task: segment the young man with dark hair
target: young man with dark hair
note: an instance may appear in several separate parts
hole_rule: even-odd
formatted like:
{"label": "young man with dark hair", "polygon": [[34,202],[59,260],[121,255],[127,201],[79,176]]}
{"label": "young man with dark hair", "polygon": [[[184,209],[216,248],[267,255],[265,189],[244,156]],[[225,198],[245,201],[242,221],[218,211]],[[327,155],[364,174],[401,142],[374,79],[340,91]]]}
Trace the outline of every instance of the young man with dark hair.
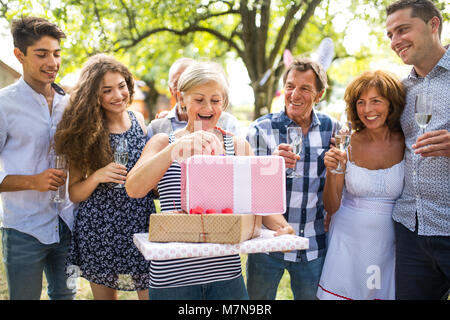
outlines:
{"label": "young man with dark hair", "polygon": [[[450,104],[450,51],[441,44],[442,17],[435,5],[429,0],[399,0],[387,7],[386,27],[392,50],[401,58],[404,63],[413,66],[411,73],[403,82],[406,88],[406,106],[401,118],[401,124],[405,137],[406,148],[405,153],[405,181],[403,193],[397,201],[393,214],[396,236],[396,299],[446,299],[450,285],[450,184],[449,180],[450,158],[449,108]],[[414,104],[418,93],[426,93],[432,102],[432,118],[427,126],[425,134],[421,134],[415,119]]]}
{"label": "young man with dark hair", "polygon": [[14,54],[23,67],[23,77],[13,84],[0,90],[0,192],[3,204],[3,222],[2,237],[3,253],[10,299],[39,299],[42,291],[42,273],[45,272],[48,284],[48,294],[50,299],[74,299],[76,289],[67,287],[67,275],[65,271],[65,259],[70,243],[73,220],[73,205],[66,195],[66,201],[61,204],[51,203],[52,192],[64,184],[67,176],[62,170],[52,169],[50,152],[54,133],[68,101],[64,91],[54,83],[61,63],[61,55],[60,40],[66,36],[57,26],[41,18],[31,17],[24,17],[13,21],[11,29],[15,45]]}

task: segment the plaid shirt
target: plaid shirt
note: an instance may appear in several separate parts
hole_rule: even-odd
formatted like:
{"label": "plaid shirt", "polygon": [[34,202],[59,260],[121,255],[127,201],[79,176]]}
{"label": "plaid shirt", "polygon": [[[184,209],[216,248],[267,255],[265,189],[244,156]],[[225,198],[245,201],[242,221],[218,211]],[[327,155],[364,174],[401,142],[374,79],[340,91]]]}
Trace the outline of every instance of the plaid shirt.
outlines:
{"label": "plaid shirt", "polygon": [[[297,164],[297,171],[302,172],[303,178],[286,178],[286,190],[287,210],[284,215],[286,219],[298,235],[309,239],[309,249],[295,251],[287,253],[277,252],[270,253],[272,256],[289,261],[310,261],[325,255],[326,251],[326,234],[324,228],[324,219],[325,213],[323,205],[322,196],[325,181],[326,169],[324,165],[324,154],[329,148],[330,140],[338,122],[327,115],[313,110],[312,115],[312,121],[308,133],[303,139],[303,144],[301,154],[301,159]],[[269,114],[259,118],[252,123],[248,129],[247,138],[256,155],[271,155],[280,143],[286,143],[286,131],[288,126],[298,126],[282,111],[278,113]]]}

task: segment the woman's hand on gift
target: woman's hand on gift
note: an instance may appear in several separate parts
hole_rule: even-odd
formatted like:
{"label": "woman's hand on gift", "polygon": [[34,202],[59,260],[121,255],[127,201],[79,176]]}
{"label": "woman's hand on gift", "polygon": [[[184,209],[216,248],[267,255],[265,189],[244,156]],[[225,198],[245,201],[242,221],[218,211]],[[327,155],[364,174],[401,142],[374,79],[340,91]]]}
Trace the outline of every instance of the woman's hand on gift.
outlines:
{"label": "woman's hand on gift", "polygon": [[300,160],[300,156],[299,155],[292,152],[292,148],[293,147],[288,144],[283,143],[279,145],[278,145],[277,149],[273,152],[273,155],[277,155],[283,157],[285,161],[285,164],[286,168],[291,168],[291,169],[295,168],[296,161]]}
{"label": "woman's hand on gift", "polygon": [[[295,231],[291,225],[287,222],[283,214],[274,214],[272,215],[262,216],[262,224],[272,231],[275,231],[274,236],[279,236],[287,234],[296,235]],[[281,251],[285,253],[291,251],[287,250],[289,251]]]}
{"label": "woman's hand on gift", "polygon": [[[283,226],[280,226],[279,230],[278,228],[273,236],[279,236],[287,234],[296,235],[295,231],[292,227],[292,226],[288,224]],[[287,250],[285,251],[281,251],[282,253],[286,253],[291,252],[291,250]]]}
{"label": "woman's hand on gift", "polygon": [[177,140],[175,145],[172,151],[172,156],[174,160],[181,162],[194,155],[217,155],[224,154],[224,152],[222,144],[218,138],[214,133],[201,130],[189,134],[184,136]]}
{"label": "woman's hand on gift", "polygon": [[286,220],[283,214],[275,214],[271,215],[268,215],[262,216],[262,224],[270,230],[275,231],[274,237],[275,236],[277,236],[285,234],[291,234],[295,235],[295,231],[292,227]]}
{"label": "woman's hand on gift", "polygon": [[296,235],[295,231],[292,227],[292,226],[288,224],[284,226],[280,226],[280,228],[276,230],[274,236],[278,236],[286,234]]}

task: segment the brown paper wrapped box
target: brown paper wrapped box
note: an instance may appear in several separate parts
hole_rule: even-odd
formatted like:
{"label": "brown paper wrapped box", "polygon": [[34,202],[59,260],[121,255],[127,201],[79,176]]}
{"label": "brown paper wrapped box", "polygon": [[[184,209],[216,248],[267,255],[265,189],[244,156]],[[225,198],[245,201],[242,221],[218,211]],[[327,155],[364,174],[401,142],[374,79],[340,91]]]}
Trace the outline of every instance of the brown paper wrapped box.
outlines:
{"label": "brown paper wrapped box", "polygon": [[261,232],[261,216],[250,214],[194,214],[172,213],[159,213],[150,215],[149,238],[150,242],[201,242],[231,244],[236,244],[259,236]]}

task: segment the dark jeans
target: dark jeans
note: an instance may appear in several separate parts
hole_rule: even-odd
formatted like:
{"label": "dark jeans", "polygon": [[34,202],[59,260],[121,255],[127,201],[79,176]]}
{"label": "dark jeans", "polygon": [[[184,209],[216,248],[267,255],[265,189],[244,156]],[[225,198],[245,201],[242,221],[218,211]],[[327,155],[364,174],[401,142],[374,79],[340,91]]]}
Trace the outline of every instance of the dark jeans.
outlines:
{"label": "dark jeans", "polygon": [[48,295],[50,300],[69,300],[74,299],[76,292],[76,288],[70,289],[67,286],[67,280],[68,276],[65,271],[65,260],[71,241],[71,234],[70,230],[64,222],[59,217],[59,224],[60,242],[52,244],[43,244],[32,236],[18,231],[14,229],[4,228],[2,232],[3,257],[8,284],[9,296],[11,300],[36,300],[40,299],[42,288],[42,280],[43,272],[45,272],[48,284]]}
{"label": "dark jeans", "polygon": [[249,296],[251,300],[275,300],[279,284],[285,270],[288,270],[291,280],[291,288],[295,300],[317,300],[316,295],[325,257],[323,256],[308,262],[292,262],[279,259],[264,253],[248,254],[247,265],[247,287]]}
{"label": "dark jeans", "polygon": [[422,236],[417,234],[417,227],[414,233],[401,224],[395,221],[396,251],[396,299],[401,300],[432,300],[447,299],[448,293],[450,286],[450,237],[446,236]]}

